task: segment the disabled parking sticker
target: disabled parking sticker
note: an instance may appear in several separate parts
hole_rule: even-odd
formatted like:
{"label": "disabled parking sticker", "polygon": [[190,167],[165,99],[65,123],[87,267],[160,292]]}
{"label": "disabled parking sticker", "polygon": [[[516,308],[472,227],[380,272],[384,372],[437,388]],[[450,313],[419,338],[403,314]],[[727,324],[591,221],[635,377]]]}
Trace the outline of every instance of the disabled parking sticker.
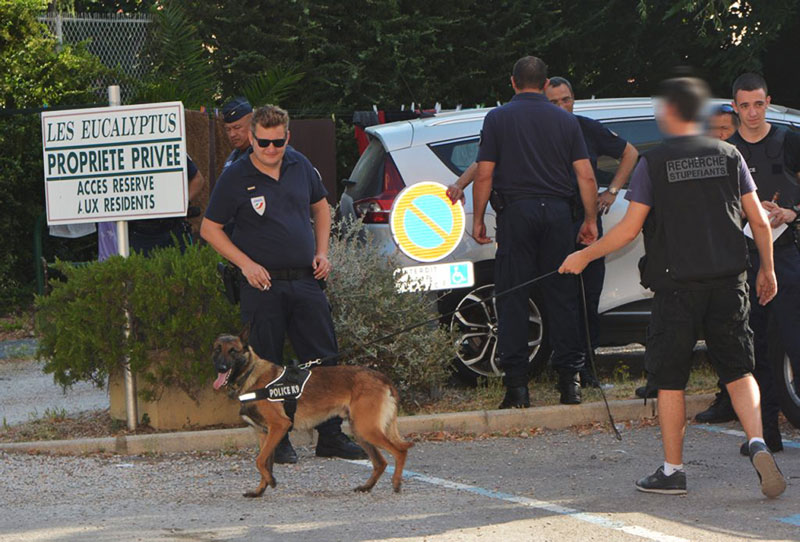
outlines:
{"label": "disabled parking sticker", "polygon": [[460,202],[453,204],[447,196],[445,186],[435,182],[421,182],[404,189],[395,200],[390,215],[391,232],[396,243],[402,252],[411,258],[423,262],[437,261],[452,253],[463,237],[465,218],[463,207]]}

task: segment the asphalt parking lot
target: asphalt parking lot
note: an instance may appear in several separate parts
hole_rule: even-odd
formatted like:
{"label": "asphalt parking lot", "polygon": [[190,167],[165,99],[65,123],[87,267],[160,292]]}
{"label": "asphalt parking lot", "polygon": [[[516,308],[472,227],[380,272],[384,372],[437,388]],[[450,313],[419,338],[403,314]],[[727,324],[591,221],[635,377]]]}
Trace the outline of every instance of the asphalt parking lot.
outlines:
{"label": "asphalt parking lot", "polygon": [[81,457],[0,453],[0,542],[24,541],[146,540],[169,541],[420,541],[537,540],[669,541],[800,540],[800,443],[792,442],[777,458],[790,483],[784,496],[768,501],[759,492],[756,475],[746,459],[737,455],[741,437],[719,431],[736,431],[737,426],[690,426],[685,456],[690,494],[683,497],[643,494],[634,490],[633,481],[659,465],[660,445],[658,429],[647,424],[624,431],[621,443],[605,432],[550,431],[527,438],[496,438],[470,441],[420,442],[411,450],[402,494],[393,494],[387,474],[370,494],[357,494],[350,490],[367,479],[369,468],[361,463],[314,458],[312,448],[300,448],[299,464],[274,468],[279,485],[257,500],[241,496],[258,483],[253,450],[140,456],[96,455]]}

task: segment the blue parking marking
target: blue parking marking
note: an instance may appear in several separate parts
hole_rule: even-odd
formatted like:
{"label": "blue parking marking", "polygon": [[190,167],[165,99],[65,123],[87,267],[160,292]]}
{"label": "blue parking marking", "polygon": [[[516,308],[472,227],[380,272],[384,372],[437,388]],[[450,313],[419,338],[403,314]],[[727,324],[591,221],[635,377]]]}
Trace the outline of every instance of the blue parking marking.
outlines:
{"label": "blue parking marking", "polygon": [[[704,424],[697,424],[696,427],[705,431],[730,435],[745,438],[746,436],[743,431],[730,429]],[[800,442],[797,442],[789,440],[782,440],[784,448],[800,448]]]}
{"label": "blue parking marking", "polygon": [[795,515],[782,518],[772,518],[777,520],[778,521],[796,526],[800,526],[800,513]]}

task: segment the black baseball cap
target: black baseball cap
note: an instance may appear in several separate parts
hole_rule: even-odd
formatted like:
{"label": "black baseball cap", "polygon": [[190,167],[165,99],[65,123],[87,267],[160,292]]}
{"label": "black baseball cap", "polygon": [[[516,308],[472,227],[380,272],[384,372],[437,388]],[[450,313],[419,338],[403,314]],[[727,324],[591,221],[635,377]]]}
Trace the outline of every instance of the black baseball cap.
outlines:
{"label": "black baseball cap", "polygon": [[248,114],[252,113],[253,109],[251,105],[247,99],[243,97],[235,97],[223,106],[222,112],[225,123],[231,123],[239,120]]}

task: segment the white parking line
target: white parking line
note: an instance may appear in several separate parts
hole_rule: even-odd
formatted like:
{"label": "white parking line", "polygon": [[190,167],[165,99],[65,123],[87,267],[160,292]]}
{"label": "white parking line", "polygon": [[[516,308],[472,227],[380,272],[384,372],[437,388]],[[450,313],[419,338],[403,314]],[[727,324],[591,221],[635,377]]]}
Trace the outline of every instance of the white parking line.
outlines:
{"label": "white parking line", "polygon": [[[495,499],[574,518],[575,519],[649,540],[660,542],[688,542],[688,539],[677,537],[635,525],[628,525],[622,522],[609,519],[545,501],[489,490],[475,486],[469,485],[429,476],[404,469],[403,478],[414,480],[450,489],[468,492],[490,498]],[[347,462],[371,468],[373,464],[366,460],[346,460]],[[385,470],[389,473],[393,472],[393,468],[390,466]]]}

